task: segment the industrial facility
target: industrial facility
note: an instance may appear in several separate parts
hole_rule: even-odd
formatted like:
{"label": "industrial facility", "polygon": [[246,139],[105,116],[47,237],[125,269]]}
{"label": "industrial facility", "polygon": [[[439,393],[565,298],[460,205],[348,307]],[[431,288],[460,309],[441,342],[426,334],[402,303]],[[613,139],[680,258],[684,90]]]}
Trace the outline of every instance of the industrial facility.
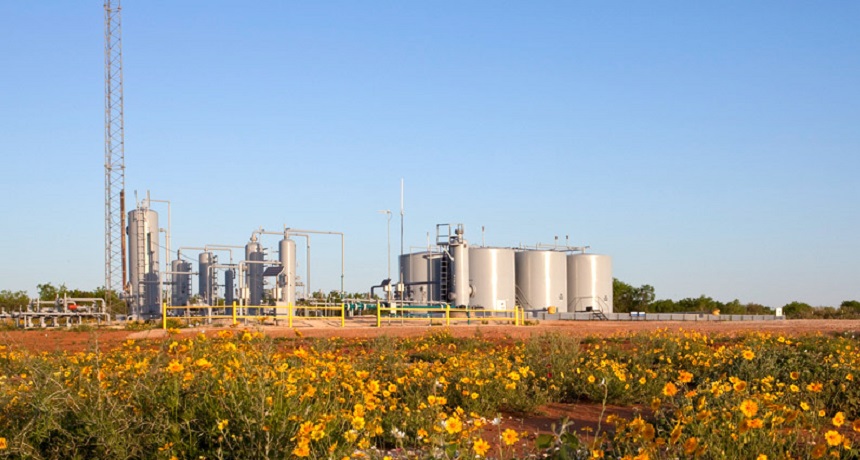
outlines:
{"label": "industrial facility", "polygon": [[512,248],[481,246],[469,246],[463,225],[439,224],[437,228],[436,245],[425,250],[400,256],[401,287],[396,298],[406,301],[420,303],[448,303],[460,307],[497,311],[509,310],[516,305],[528,310],[544,310],[563,312],[613,312],[611,260],[609,256],[586,253],[587,247],[577,247],[550,245]]}
{"label": "industrial facility", "polygon": [[[527,311],[613,313],[611,260],[609,256],[586,253],[587,247],[537,245],[533,247],[509,247],[469,246],[463,224],[439,224],[436,228],[436,242],[422,251],[400,255],[400,280],[386,280],[378,286],[384,289],[386,305],[438,307],[443,305],[487,311],[509,311],[518,306]],[[342,269],[345,249],[341,232],[285,228],[279,231],[253,230],[245,245],[210,244],[194,247],[179,247],[167,270],[160,270],[158,213],[151,208],[152,201],[148,195],[128,215],[128,276],[127,296],[131,318],[150,319],[162,316],[162,307],[207,306],[227,314],[234,306],[249,316],[286,316],[301,303],[307,303],[311,276],[310,238],[314,233],[340,236]],[[295,238],[305,238],[307,255],[304,280],[298,274]],[[263,243],[264,237],[273,236],[274,247],[268,249]],[[177,309],[167,315],[190,314],[188,310]],[[165,262],[170,257],[169,246],[165,246]],[[192,275],[197,277],[196,294],[193,289]],[[228,261],[222,263],[218,256],[229,256]],[[362,301],[374,302],[372,294]]]}

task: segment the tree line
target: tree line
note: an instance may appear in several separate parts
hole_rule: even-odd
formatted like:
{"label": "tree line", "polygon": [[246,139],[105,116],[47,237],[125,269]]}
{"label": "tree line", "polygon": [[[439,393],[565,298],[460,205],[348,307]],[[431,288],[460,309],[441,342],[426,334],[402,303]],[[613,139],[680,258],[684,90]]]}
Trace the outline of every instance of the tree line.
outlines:
{"label": "tree line", "polygon": [[[656,299],[654,287],[646,284],[637,287],[613,278],[614,311],[619,313],[636,312],[665,313],[679,313],[686,312],[709,313],[719,310],[720,314],[774,314],[775,310],[771,307],[755,303],[742,303],[736,299],[729,302],[721,302],[704,295],[697,298],[686,298],[675,301],[670,299]],[[783,313],[787,318],[810,319],[814,318],[831,319],[839,319],[860,318],[860,300],[845,300],[837,307],[831,306],[815,307],[803,302],[795,301],[782,306]],[[55,286],[50,283],[37,284],[38,299],[46,301],[52,301],[65,296],[72,298],[105,298],[105,288],[101,287],[89,291],[67,288],[65,284]],[[31,300],[26,291],[1,290],[0,295],[0,310],[10,312],[25,309]],[[315,300],[327,300],[331,302],[341,302],[341,292],[333,290],[329,293],[315,292],[312,295]],[[126,304],[112,292],[110,313],[126,313]],[[346,298],[357,298],[366,296],[366,292],[347,294]]]}
{"label": "tree line", "polygon": [[[49,301],[54,301],[65,297],[72,298],[96,298],[105,299],[105,287],[100,287],[90,290],[70,289],[64,284],[55,287],[52,283],[37,284],[37,296],[38,300]],[[27,292],[22,290],[18,291],[2,290],[0,293],[0,310],[8,312],[23,310],[27,307],[31,300]],[[115,292],[111,292],[111,300],[107,303],[111,306],[109,313],[113,314],[118,313],[127,313],[127,308],[125,302],[119,299]]]}
{"label": "tree line", "polygon": [[[724,303],[704,295],[697,298],[686,298],[676,301],[669,299],[656,299],[654,287],[646,284],[638,287],[633,286],[617,279],[613,279],[614,311],[619,313],[634,312],[667,313],[680,313],[684,312],[709,313],[719,310],[720,314],[774,314],[775,310],[771,307],[755,303],[742,303],[737,299]],[[853,319],[860,318],[860,301],[854,300],[845,300],[837,307],[830,306],[814,307],[806,303],[794,301],[782,306],[783,314],[788,318],[809,319],[813,318],[832,319]]]}

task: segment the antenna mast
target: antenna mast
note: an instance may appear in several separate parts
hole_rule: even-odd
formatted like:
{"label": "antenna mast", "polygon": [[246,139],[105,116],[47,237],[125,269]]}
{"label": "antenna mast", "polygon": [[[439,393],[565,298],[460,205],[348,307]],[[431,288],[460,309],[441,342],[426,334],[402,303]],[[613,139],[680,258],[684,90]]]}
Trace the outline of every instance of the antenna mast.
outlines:
{"label": "antenna mast", "polygon": [[125,259],[125,211],[124,207],[125,183],[123,104],[123,85],[121,39],[121,0],[104,0],[105,20],[105,297],[109,305],[113,293],[119,294],[125,287],[127,277]]}

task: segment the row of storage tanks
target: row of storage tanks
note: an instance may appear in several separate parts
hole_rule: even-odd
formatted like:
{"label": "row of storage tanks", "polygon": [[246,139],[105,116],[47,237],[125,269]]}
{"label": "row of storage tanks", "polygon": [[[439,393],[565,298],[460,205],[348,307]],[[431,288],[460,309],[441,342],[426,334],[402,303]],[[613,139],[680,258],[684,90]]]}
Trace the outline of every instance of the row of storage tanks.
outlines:
{"label": "row of storage tanks", "polygon": [[[507,310],[517,305],[529,310],[553,308],[560,312],[592,311],[613,312],[612,281],[612,264],[610,256],[587,253],[571,253],[559,250],[543,249],[524,249],[485,247],[468,247],[467,252],[468,262],[460,260],[459,267],[467,266],[470,291],[468,306],[490,310]],[[450,259],[444,252],[424,251],[400,256],[400,265],[405,288],[405,300],[416,302],[450,302],[457,305],[467,305],[465,301],[445,296]]]}

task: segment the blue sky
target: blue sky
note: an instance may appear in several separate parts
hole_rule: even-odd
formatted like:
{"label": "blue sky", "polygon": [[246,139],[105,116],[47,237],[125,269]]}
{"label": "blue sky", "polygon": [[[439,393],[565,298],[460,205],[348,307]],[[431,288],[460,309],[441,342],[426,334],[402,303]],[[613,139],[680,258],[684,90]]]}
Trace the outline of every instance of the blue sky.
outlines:
{"label": "blue sky", "polygon": [[[423,245],[437,223],[463,222],[469,239],[479,243],[484,225],[489,246],[550,243],[556,235],[613,257],[615,276],[634,285],[653,284],[659,298],[709,297],[778,306],[794,300],[825,306],[860,297],[860,190],[860,3],[851,1],[655,2],[205,2],[125,1],[123,8],[127,189],[131,208],[135,192],[172,201],[173,247],[245,243],[254,228],[297,227],[346,233],[346,290],[363,291],[386,276],[386,221],[379,209],[399,210],[400,178],[406,183],[406,247]],[[101,2],[44,1],[0,3],[0,201],[3,211],[0,289],[30,290],[43,281],[89,289],[104,283],[104,153],[103,12]],[[313,238],[313,288],[339,288],[339,243],[334,237]],[[399,252],[399,221],[392,220],[392,253]],[[276,236],[263,242],[275,248]]]}

